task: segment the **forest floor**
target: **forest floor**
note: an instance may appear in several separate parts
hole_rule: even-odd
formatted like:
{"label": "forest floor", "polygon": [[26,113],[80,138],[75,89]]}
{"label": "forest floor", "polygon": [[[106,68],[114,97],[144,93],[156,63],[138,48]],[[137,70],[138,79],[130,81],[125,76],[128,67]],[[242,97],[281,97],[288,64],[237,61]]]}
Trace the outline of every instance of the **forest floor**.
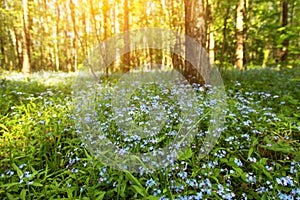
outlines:
{"label": "forest floor", "polygon": [[[96,158],[94,152],[85,145],[106,137],[116,146],[126,152],[153,152],[159,147],[170,144],[180,130],[180,123],[183,123],[181,115],[181,107],[173,101],[172,89],[166,90],[162,84],[157,87],[150,85],[138,88],[131,100],[133,107],[131,118],[137,124],[147,124],[147,102],[155,102],[163,106],[167,121],[162,123],[161,130],[155,134],[142,138],[138,135],[123,131],[117,128],[118,119],[122,121],[122,115],[113,117],[112,100],[115,94],[111,92],[113,83],[103,81],[98,85],[102,88],[96,96],[97,102],[93,105],[97,115],[90,115],[94,120],[83,121],[88,128],[78,125],[80,121],[74,109],[79,103],[74,102],[72,85],[76,77],[76,73],[40,72],[27,77],[17,73],[7,73],[0,75],[0,199],[157,199],[300,199],[300,91],[300,68],[279,70],[269,69],[255,69],[241,72],[233,70],[222,72],[226,95],[222,97],[227,107],[221,111],[224,115],[224,126],[219,130],[221,134],[216,136],[216,143],[208,154],[202,158],[199,153],[204,138],[210,134],[209,130],[211,119],[210,111],[216,106],[209,97],[211,89],[195,85],[193,89],[200,103],[193,106],[197,114],[204,116],[197,122],[198,132],[177,159],[167,162],[166,159],[156,160],[154,164],[163,165],[156,170],[141,168],[136,171],[125,170],[121,171],[114,167],[118,161],[126,167],[123,160],[112,160],[117,158],[122,159],[120,151],[106,153],[112,157],[110,163],[103,157]],[[94,125],[95,119],[101,128],[99,136],[92,135],[88,140],[89,134],[82,138],[81,134],[94,131],[87,125]],[[87,91],[86,102],[90,99]]]}

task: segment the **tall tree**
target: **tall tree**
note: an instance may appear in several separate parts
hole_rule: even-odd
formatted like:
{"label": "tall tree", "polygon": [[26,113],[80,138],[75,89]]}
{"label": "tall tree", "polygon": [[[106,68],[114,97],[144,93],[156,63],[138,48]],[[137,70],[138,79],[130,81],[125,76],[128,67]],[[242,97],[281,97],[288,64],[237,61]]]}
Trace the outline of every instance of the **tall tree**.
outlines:
{"label": "tall tree", "polygon": [[[110,7],[109,2],[105,2],[103,5],[103,11],[102,9],[103,15],[103,25],[104,31],[103,40],[106,40],[108,37],[108,24],[109,26],[108,20],[109,16],[108,16],[110,9]],[[108,77],[108,75],[109,69],[108,69],[106,57],[104,57],[103,60],[106,67],[105,70],[106,77]],[[110,47],[105,47],[108,48]]]}
{"label": "tall tree", "polygon": [[77,24],[75,14],[75,6],[72,0],[70,0],[69,3],[69,7],[72,21],[73,31],[73,35],[74,35],[71,42],[72,43],[71,47],[72,53],[72,63],[74,67],[74,71],[78,70],[77,69],[77,56],[78,58],[77,51],[77,38],[79,38],[78,35],[77,28]]}
{"label": "tall tree", "polygon": [[55,54],[54,52],[55,58],[55,70],[58,71],[60,70],[60,62],[59,51],[60,45],[59,36],[61,31],[60,30],[60,19],[61,13],[60,15],[61,10],[60,12],[60,7],[58,2],[55,2],[56,15],[55,24],[55,33],[54,48]]}
{"label": "tall tree", "polygon": [[229,17],[230,6],[228,5],[230,0],[227,0],[226,10],[225,15],[223,18],[223,22],[222,39],[221,51],[220,59],[220,63],[221,67],[223,67],[223,63],[225,55],[225,50],[227,39],[227,25]]}
{"label": "tall tree", "polygon": [[212,66],[213,68],[215,57],[215,39],[214,37],[216,33],[216,31],[214,27],[213,18],[213,4],[208,2],[210,1],[208,0],[206,0],[206,7],[207,29],[209,33],[208,34],[208,48],[209,60],[210,66]]}
{"label": "tall tree", "polygon": [[240,70],[243,69],[244,47],[244,36],[243,32],[244,14],[244,0],[239,0],[236,9],[236,41],[237,39],[236,48],[236,59],[235,64],[236,68]]}
{"label": "tall tree", "polygon": [[[124,72],[128,72],[130,69],[130,35],[128,34],[126,34],[124,40],[124,44],[125,42],[124,48],[125,52],[127,52],[124,56],[124,60],[123,62],[125,66],[123,67],[122,71]],[[129,31],[129,0],[124,0],[124,32]]]}
{"label": "tall tree", "polygon": [[205,48],[206,46],[206,15],[205,11],[204,0],[195,0],[191,1],[189,0],[185,0],[185,34],[191,37],[198,42],[201,46]]}
{"label": "tall tree", "polygon": [[[265,1],[239,0],[146,0],[67,0],[63,1],[45,0],[33,0],[11,1],[5,0],[0,2],[0,69],[22,70],[25,74],[36,70],[76,70],[76,64],[79,68],[84,59],[88,55],[106,38],[113,34],[143,27],[151,27],[170,28],[179,33],[185,33],[196,40],[203,48],[208,50],[211,60],[223,67],[230,67],[234,65],[241,70],[246,65],[261,65],[265,66],[272,65],[276,62],[286,62],[298,64],[300,52],[299,27],[300,10],[298,4],[298,0],[269,0]],[[193,75],[196,70],[179,57],[177,61],[155,50],[150,50],[145,43],[145,50],[131,52],[123,56],[116,52],[118,59],[114,70],[120,69],[126,72],[131,67],[144,63],[148,63],[162,58],[162,63],[173,60],[173,67],[187,74]],[[173,47],[185,53],[185,42],[182,38]],[[125,38],[123,49],[128,49],[128,45],[134,38]],[[172,43],[174,41],[163,41]]]}
{"label": "tall tree", "polygon": [[283,0],[282,5],[282,34],[284,38],[283,43],[282,41],[282,46],[280,50],[280,61],[286,61],[288,57],[288,52],[289,40],[287,36],[286,35],[286,30],[288,23],[288,0]]}
{"label": "tall tree", "polygon": [[22,0],[23,12],[23,20],[22,39],[22,72],[25,74],[29,74],[31,70],[30,63],[30,53],[29,49],[30,41],[29,20],[29,7],[28,0]]}
{"label": "tall tree", "polygon": [[[204,0],[195,0],[193,1],[189,0],[185,0],[185,34],[193,39],[203,48],[199,48],[200,52],[191,52],[187,43],[186,42],[185,48],[186,58],[199,58],[199,55],[203,53],[202,50],[206,50],[206,32],[207,34],[206,25],[206,12],[204,2]],[[198,71],[192,64],[185,60],[185,68],[183,74],[187,80],[191,83],[205,83],[203,78],[204,74],[202,74],[204,69],[201,62],[203,62],[202,57],[198,61],[197,59],[197,63]],[[198,47],[192,47],[194,50]],[[198,55],[190,55],[197,53]],[[200,69],[200,74],[199,72]]]}

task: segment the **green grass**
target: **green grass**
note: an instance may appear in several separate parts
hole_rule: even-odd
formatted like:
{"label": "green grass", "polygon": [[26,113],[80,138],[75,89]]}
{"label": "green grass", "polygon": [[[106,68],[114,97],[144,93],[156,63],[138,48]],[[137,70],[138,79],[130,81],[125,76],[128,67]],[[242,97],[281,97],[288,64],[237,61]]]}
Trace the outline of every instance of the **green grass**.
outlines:
{"label": "green grass", "polygon": [[[228,71],[223,73],[223,77],[227,95],[226,99],[228,107],[226,111],[226,128],[221,135],[212,151],[204,158],[200,159],[197,153],[201,145],[201,138],[205,133],[207,126],[207,121],[202,122],[202,129],[188,151],[176,161],[169,166],[153,172],[133,173],[126,171],[119,171],[95,158],[83,145],[79,137],[74,118],[71,86],[76,74],[54,73],[36,74],[30,77],[24,77],[15,73],[0,75],[0,199],[145,199],[247,199],[295,199],[300,198],[300,185],[299,181],[300,159],[300,72],[298,68],[277,71],[273,69],[258,69],[240,72],[236,71]],[[111,140],[119,140],[124,142],[119,147],[129,145],[135,142],[136,151],[147,151],[153,144],[147,143],[145,149],[141,149],[141,143],[133,140],[126,141],[130,135],[126,135],[119,139],[118,131],[110,117],[111,109],[107,109],[104,105],[110,101],[103,95],[98,108],[101,123],[109,123],[107,130]],[[164,138],[158,145],[167,144],[174,137],[164,135],[172,130],[165,128],[158,136]],[[143,112],[137,110],[136,117],[137,123],[147,119]],[[179,112],[175,105],[171,113]],[[143,96],[142,91],[136,91],[139,97]],[[131,101],[136,105],[140,102]],[[206,111],[208,107],[201,107]]]}

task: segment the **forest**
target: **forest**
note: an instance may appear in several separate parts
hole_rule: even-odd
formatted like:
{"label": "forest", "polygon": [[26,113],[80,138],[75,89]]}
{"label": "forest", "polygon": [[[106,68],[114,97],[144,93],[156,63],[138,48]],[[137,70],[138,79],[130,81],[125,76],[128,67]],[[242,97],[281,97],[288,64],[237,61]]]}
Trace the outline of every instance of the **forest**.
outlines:
{"label": "forest", "polygon": [[300,4],[299,0],[108,0],[1,0],[0,7],[0,199],[82,199],[86,200],[135,199],[158,200],[243,199],[300,199]]}
{"label": "forest", "polygon": [[[75,71],[79,69],[88,55],[104,40],[116,34],[131,30],[150,27],[166,28],[195,38],[208,51],[211,61],[222,69],[234,67],[240,69],[247,68],[272,66],[290,66],[299,65],[299,53],[300,43],[299,38],[300,26],[299,17],[300,9],[298,0],[283,1],[273,0],[264,1],[236,0],[231,1],[209,0],[186,1],[180,0],[160,0],[156,1],[126,0],[101,1],[97,0],[84,1],[80,0],[59,0],[55,1],[39,0],[25,0],[21,1],[2,1],[1,6],[1,12],[0,65],[2,70],[13,70],[25,72],[45,70],[49,71]],[[128,63],[128,56],[122,60],[126,64],[133,65],[139,58],[148,59],[156,55],[153,51],[144,49],[145,52],[131,52],[132,56],[131,63]],[[130,43],[129,37],[126,43]]]}

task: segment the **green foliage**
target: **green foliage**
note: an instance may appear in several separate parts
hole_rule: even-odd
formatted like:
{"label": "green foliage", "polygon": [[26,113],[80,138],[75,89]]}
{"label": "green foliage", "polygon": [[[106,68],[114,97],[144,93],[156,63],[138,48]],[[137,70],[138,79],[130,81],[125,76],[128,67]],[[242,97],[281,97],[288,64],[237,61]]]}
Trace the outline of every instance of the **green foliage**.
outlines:
{"label": "green foliage", "polygon": [[159,199],[163,197],[171,199],[182,199],[186,197],[193,199],[222,199],[227,198],[246,199],[269,199],[274,197],[279,199],[300,197],[299,172],[300,168],[299,139],[300,141],[299,89],[300,69],[294,68],[279,71],[275,69],[253,70],[240,72],[234,71],[228,71],[223,73],[227,95],[228,109],[226,113],[226,128],[210,154],[201,160],[197,156],[197,150],[201,144],[196,141],[182,155],[178,160],[169,166],[150,173],[133,173],[126,171],[120,171],[105,165],[91,155],[82,145],[77,135],[71,111],[70,86],[73,76],[58,73],[45,75],[35,75],[26,79],[17,74],[8,74],[0,79],[1,86],[0,95],[1,99],[0,128],[0,199]]}

